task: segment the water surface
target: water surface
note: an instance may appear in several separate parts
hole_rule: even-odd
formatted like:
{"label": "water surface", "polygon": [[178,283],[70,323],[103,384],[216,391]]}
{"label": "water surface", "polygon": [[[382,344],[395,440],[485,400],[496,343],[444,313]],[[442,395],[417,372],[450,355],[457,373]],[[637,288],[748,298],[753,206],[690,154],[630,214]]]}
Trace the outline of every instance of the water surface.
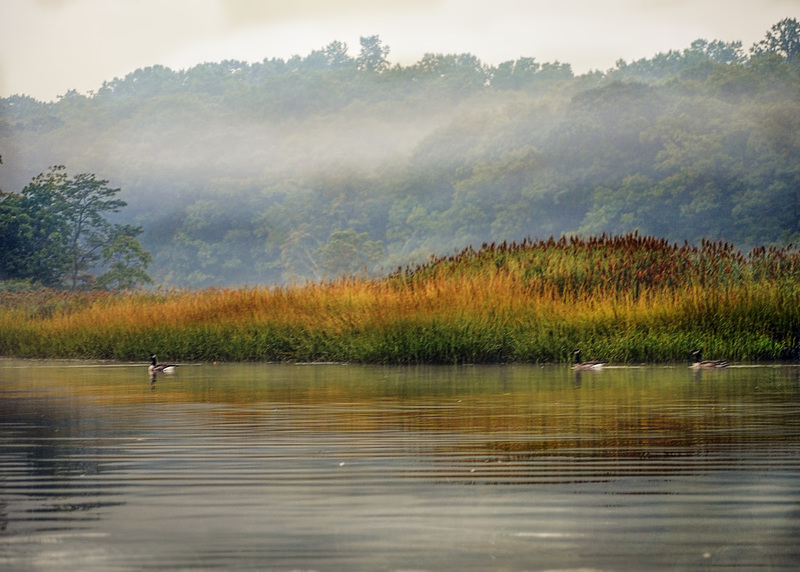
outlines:
{"label": "water surface", "polygon": [[623,368],[577,374],[564,367],[510,366],[482,367],[373,367],[342,365],[188,365],[151,383],[145,366],[0,360],[0,570],[268,569],[273,570],[573,570],[798,569],[800,561],[800,369],[794,366],[740,367],[697,373],[684,366]]}

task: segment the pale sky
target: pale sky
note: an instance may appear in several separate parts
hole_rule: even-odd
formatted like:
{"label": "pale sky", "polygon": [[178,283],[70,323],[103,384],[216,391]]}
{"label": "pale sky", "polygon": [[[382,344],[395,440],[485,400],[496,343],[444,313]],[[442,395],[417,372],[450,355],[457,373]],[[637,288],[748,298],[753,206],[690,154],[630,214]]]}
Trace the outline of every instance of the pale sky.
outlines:
{"label": "pale sky", "polygon": [[689,46],[694,39],[741,41],[745,49],[763,38],[767,30],[784,17],[800,18],[800,0],[69,0],[0,0],[0,97],[23,93],[48,102],[72,89],[84,94],[99,88],[104,81],[120,78],[137,69],[158,64],[179,70],[204,62],[236,59],[252,62],[307,54],[336,40],[348,43],[350,56],[358,55],[360,36],[378,35],[390,49],[389,62],[411,65],[427,53],[471,53],[488,65],[530,56],[542,63],[556,61],[571,64],[575,73],[612,68],[618,59],[630,61]]}

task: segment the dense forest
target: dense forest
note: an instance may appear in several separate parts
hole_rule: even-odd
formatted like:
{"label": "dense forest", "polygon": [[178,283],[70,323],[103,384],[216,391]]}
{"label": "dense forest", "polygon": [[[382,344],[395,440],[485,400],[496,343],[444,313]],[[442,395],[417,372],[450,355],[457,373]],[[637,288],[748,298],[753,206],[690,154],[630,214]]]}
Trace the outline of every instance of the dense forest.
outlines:
{"label": "dense forest", "polygon": [[53,165],[65,165],[70,174],[91,173],[118,189],[127,207],[114,213],[110,222],[125,228],[142,228],[141,243],[154,257],[148,271],[156,284],[193,287],[319,280],[346,275],[383,274],[473,245],[565,234],[622,234],[634,231],[675,241],[727,240],[742,248],[798,241],[800,226],[800,23],[787,18],[766,31],[764,40],[747,50],[738,42],[698,40],[687,47],[633,62],[619,61],[611,70],[575,75],[567,63],[540,63],[530,56],[491,67],[472,54],[429,54],[408,67],[390,64],[390,50],[378,36],[362,37],[357,55],[351,56],[347,45],[336,41],[304,57],[207,63],[180,72],[156,65],[109,81],[90,94],[68,92],[54,102],[41,102],[21,94],[0,100],[0,188],[8,198]]}

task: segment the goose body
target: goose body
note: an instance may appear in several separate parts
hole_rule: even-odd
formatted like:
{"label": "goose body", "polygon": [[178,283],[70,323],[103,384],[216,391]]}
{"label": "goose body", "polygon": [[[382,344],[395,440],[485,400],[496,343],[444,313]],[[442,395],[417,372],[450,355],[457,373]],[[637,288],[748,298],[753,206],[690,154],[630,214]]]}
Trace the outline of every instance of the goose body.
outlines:
{"label": "goose body", "polygon": [[158,373],[174,373],[177,366],[176,364],[157,364],[156,356],[152,353],[150,356],[150,365],[148,369],[149,373],[153,374]]}
{"label": "goose body", "polygon": [[716,369],[728,367],[729,362],[725,360],[702,360],[700,350],[695,350],[692,352],[693,362],[690,367],[693,369]]}
{"label": "goose body", "polygon": [[577,349],[572,353],[575,357],[575,363],[572,369],[582,371],[602,369],[608,362],[596,360],[584,362],[581,361],[581,350]]}

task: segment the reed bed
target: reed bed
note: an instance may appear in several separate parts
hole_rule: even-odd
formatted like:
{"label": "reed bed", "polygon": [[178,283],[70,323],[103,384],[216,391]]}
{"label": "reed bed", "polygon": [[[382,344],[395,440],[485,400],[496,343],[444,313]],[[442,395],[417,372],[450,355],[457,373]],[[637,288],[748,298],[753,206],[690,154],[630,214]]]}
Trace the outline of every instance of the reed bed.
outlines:
{"label": "reed bed", "polygon": [[0,294],[0,356],[103,359],[141,361],[154,351],[161,359],[199,361],[330,361],[372,363],[440,363],[565,362],[578,346],[587,359],[598,357],[620,363],[685,361],[693,349],[702,348],[704,357],[747,361],[796,359],[800,327],[800,256],[793,247],[757,248],[747,255],[724,242],[704,242],[699,246],[671,244],[663,240],[634,234],[485,245],[397,272],[381,280],[352,279],[284,287],[124,293],[120,294],[35,292]]}

